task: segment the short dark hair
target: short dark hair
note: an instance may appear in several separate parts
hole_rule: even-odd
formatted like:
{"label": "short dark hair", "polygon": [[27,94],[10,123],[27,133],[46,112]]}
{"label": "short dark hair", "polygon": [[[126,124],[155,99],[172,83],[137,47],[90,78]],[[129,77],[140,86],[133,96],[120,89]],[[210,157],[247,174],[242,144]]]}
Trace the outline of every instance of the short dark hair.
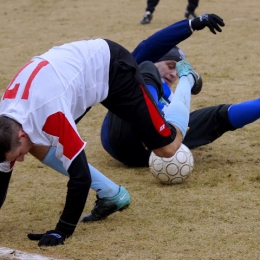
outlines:
{"label": "short dark hair", "polygon": [[20,129],[22,128],[20,124],[14,120],[5,116],[0,116],[0,162],[2,162],[6,161],[6,153],[10,152],[11,151],[15,148],[20,146],[21,144],[18,138],[18,134]]}

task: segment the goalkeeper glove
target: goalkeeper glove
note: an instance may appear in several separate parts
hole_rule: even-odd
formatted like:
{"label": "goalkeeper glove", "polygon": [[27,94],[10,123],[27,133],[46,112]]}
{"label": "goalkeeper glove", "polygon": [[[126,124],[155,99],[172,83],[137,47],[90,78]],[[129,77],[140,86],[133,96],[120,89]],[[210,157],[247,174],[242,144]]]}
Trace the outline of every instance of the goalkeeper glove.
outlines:
{"label": "goalkeeper glove", "polygon": [[221,28],[218,26],[225,26],[225,24],[223,21],[223,19],[218,16],[214,14],[204,14],[199,17],[196,18],[191,21],[191,25],[193,30],[201,30],[205,28],[207,26],[213,34],[216,34],[216,31],[221,32],[222,32]]}

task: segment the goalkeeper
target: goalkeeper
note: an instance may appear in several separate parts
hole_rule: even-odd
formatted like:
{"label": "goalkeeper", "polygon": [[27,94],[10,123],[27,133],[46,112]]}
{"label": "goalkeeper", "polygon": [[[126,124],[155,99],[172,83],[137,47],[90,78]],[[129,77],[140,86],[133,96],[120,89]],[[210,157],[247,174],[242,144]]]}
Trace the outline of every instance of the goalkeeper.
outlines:
{"label": "goalkeeper", "polygon": [[[139,44],[132,54],[138,62],[142,62],[144,59],[153,61],[159,70],[162,79],[163,93],[157,100],[160,109],[164,114],[171,101],[173,94],[170,88],[178,78],[174,64],[185,57],[184,53],[175,45],[183,39],[183,29],[185,24],[190,23],[192,29],[199,30],[206,26],[210,28],[211,32],[214,33],[212,25],[218,23],[222,25],[220,18],[215,15],[205,14],[191,21],[182,21],[158,32],[154,35]],[[202,108],[194,111],[190,113],[189,124],[189,128],[184,139],[183,143],[191,149],[211,143],[228,131],[233,131],[255,121],[260,118],[260,99],[255,99],[236,104],[224,104]],[[126,123],[118,118],[113,113],[108,112],[105,118],[102,126],[101,137],[102,144],[106,151],[114,158],[128,166],[133,167],[144,167],[148,166],[148,162],[151,151],[145,148],[133,129]],[[156,53],[156,49],[166,47],[170,46],[173,47],[165,56],[159,57]],[[148,52],[153,48],[156,55],[149,56]],[[168,72],[164,70],[169,64],[173,67],[168,67]],[[152,89],[150,93],[155,93]]]}

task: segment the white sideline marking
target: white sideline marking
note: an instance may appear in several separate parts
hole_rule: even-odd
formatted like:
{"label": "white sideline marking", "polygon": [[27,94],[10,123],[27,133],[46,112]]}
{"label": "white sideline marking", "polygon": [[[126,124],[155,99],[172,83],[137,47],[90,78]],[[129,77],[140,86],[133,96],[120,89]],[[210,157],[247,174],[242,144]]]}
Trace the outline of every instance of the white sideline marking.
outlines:
{"label": "white sideline marking", "polygon": [[46,257],[36,254],[28,254],[28,253],[13,249],[4,247],[0,247],[0,257],[9,257],[10,259],[21,260],[62,260],[60,259],[50,258]]}

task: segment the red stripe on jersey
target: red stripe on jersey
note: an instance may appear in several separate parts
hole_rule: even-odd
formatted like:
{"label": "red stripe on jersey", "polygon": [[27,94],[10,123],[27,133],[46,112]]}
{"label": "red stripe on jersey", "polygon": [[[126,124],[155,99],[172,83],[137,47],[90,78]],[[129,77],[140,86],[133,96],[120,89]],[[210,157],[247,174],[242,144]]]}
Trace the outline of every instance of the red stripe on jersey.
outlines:
{"label": "red stripe on jersey", "polygon": [[62,112],[57,112],[57,113],[50,115],[47,119],[43,127],[43,131],[50,135],[58,137],[59,141],[59,143],[63,145],[63,152],[64,156],[65,156],[71,160],[81,149],[83,147],[84,143],[80,137],[78,135],[65,116]]}
{"label": "red stripe on jersey", "polygon": [[26,84],[23,94],[21,98],[24,99],[28,99],[29,95],[29,90],[31,86],[31,84],[33,80],[39,71],[45,66],[49,64],[49,62],[44,60],[45,61],[41,61],[34,70],[30,76]]}
{"label": "red stripe on jersey", "polygon": [[17,83],[14,88],[9,90],[9,89],[17,77],[23,69],[27,67],[27,66],[33,62],[34,61],[31,61],[29,62],[22,67],[15,76],[8,86],[3,96],[3,100],[7,98],[10,99],[14,99],[16,95],[20,85],[20,83]]}
{"label": "red stripe on jersey", "polygon": [[15,161],[11,161],[10,164],[10,169],[12,169],[14,167]]}
{"label": "red stripe on jersey", "polygon": [[171,135],[171,131],[167,126],[164,121],[162,117],[156,108],[154,104],[147,94],[143,87],[144,86],[140,86],[144,96],[148,109],[150,115],[154,126],[158,133],[163,136],[169,136]]}

